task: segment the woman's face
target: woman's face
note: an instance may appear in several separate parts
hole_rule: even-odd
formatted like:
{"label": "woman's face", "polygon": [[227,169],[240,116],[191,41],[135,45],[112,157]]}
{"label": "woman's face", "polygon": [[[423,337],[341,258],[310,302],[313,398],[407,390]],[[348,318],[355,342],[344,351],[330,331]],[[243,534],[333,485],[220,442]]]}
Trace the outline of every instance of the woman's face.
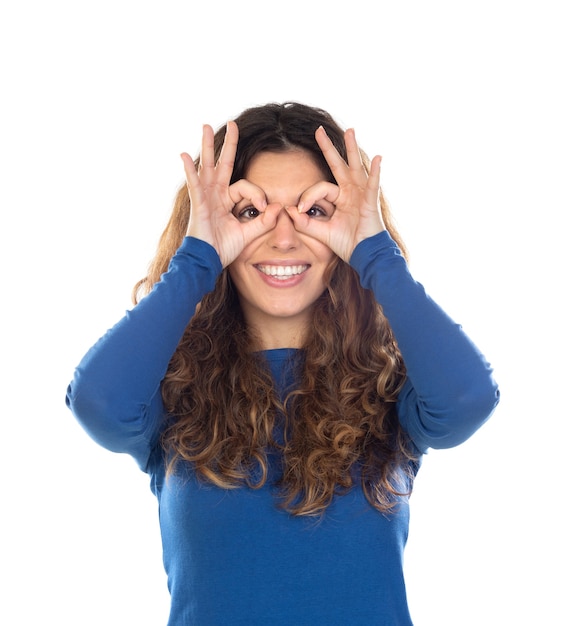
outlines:
{"label": "woman's face", "polygon": [[[230,276],[238,292],[245,319],[259,335],[265,349],[277,347],[300,347],[306,329],[310,321],[313,304],[325,290],[323,276],[335,256],[331,249],[317,240],[295,231],[293,222],[284,207],[297,205],[302,194],[316,183],[324,181],[325,177],[308,153],[301,151],[290,151],[282,153],[265,152],[257,155],[251,162],[245,178],[263,191],[269,204],[278,203],[282,205],[274,228],[249,244],[229,267]],[[233,213],[244,220],[252,213],[246,200],[234,206]],[[330,212],[329,202],[326,216],[314,206],[311,212],[313,219],[327,219]]]}

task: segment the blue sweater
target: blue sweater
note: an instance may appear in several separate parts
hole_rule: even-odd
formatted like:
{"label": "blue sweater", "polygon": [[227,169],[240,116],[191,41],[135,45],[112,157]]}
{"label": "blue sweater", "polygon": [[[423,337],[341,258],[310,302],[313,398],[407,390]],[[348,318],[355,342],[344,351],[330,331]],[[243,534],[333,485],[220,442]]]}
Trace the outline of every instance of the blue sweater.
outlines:
{"label": "blue sweater", "polygon": [[[267,625],[306,626],[403,626],[412,624],[407,604],[402,559],[408,531],[409,515],[407,498],[402,498],[394,514],[382,515],[368,504],[359,486],[336,498],[321,519],[297,518],[277,508],[272,479],[264,488],[225,490],[200,482],[188,467],[167,479],[158,437],[165,413],[159,389],[170,359],[201,297],[213,288],[222,266],[214,249],[202,241],[187,237],[171,262],[168,272],[146,297],[95,344],[79,364],[67,393],[67,404],[95,442],[113,451],[131,454],[150,477],[152,490],[158,499],[164,559],[171,599],[169,626]],[[364,287],[373,291],[391,325],[407,368],[407,380],[397,402],[399,420],[420,452],[460,444],[482,425],[498,403],[498,392],[489,364],[461,329],[426,294],[422,286],[411,278],[405,261],[387,232],[361,242],[350,259]],[[277,349],[265,352],[276,380],[282,389],[293,383],[283,379],[287,360],[296,356],[296,350]],[[277,459],[272,459],[273,477],[276,473]]]}

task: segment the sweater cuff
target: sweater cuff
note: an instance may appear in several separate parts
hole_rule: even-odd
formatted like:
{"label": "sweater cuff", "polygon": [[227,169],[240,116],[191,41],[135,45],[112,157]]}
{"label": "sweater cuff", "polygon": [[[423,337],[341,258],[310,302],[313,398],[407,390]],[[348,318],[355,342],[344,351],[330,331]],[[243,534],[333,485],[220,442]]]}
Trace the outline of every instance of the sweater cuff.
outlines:
{"label": "sweater cuff", "polygon": [[396,243],[387,231],[383,231],[360,242],[356,247],[353,252],[349,262],[350,266],[355,269],[360,277],[360,282],[364,288],[371,288],[371,277],[367,275],[367,271],[379,257],[382,257],[382,263],[388,263],[395,261],[406,265],[406,261],[401,251]]}
{"label": "sweater cuff", "polygon": [[183,253],[197,260],[200,265],[204,266],[213,271],[216,277],[221,273],[223,268],[219,256],[214,247],[204,241],[191,236],[186,236],[176,253]]}

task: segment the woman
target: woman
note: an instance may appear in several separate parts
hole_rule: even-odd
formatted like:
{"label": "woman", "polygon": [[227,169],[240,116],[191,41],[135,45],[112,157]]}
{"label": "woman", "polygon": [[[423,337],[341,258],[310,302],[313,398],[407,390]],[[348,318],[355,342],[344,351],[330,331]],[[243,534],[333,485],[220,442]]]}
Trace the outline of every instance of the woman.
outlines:
{"label": "woman", "polygon": [[411,625],[403,578],[402,553],[408,532],[408,499],[423,455],[430,448],[455,447],[482,425],[498,402],[498,391],[487,362],[461,329],[431,300],[409,274],[403,248],[379,188],[380,157],[369,160],[358,147],[353,130],[342,131],[327,112],[294,102],[253,107],[216,132],[205,125],[200,158],[182,155],[187,182],[181,190],[148,275],[135,288],[136,306],[88,352],[78,367],[67,394],[67,404],[92,437],[110,450],[131,454],[150,476],[152,489],[159,501],[161,531],[171,599],[170,624]]}

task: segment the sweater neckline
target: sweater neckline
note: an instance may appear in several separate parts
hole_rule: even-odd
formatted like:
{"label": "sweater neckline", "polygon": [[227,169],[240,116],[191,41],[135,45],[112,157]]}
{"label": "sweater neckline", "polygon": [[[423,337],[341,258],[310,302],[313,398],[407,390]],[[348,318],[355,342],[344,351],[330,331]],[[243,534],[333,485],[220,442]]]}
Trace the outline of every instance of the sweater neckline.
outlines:
{"label": "sweater neckline", "polygon": [[263,356],[270,361],[285,361],[301,352],[303,350],[299,348],[275,348],[273,349],[263,350],[258,353]]}

